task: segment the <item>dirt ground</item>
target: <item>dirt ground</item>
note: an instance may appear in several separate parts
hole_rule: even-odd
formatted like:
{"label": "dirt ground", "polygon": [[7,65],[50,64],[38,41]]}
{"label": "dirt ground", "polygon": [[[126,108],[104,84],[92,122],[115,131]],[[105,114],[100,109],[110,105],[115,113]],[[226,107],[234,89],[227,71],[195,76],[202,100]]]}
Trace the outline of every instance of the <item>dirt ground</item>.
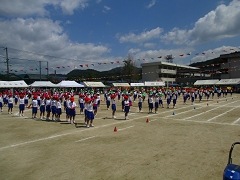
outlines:
{"label": "dirt ground", "polygon": [[[104,100],[101,104],[100,108],[94,122],[95,127],[85,128],[83,123],[84,116],[80,114],[78,109],[76,119],[77,123],[76,127],[66,122],[63,114],[60,122],[48,122],[37,119],[31,119],[31,109],[26,109],[24,117],[17,117],[18,107],[14,106],[13,114],[7,114],[7,107],[4,107],[3,111],[0,115],[0,180],[22,179],[26,180],[39,179],[79,179],[126,180],[142,179],[165,180],[178,180],[186,179],[203,180],[207,179],[216,180],[222,179],[223,171],[227,164],[229,150],[233,142],[240,141],[240,94],[234,94],[231,96],[211,99],[208,101],[204,100],[200,103],[196,101],[193,106],[189,101],[187,105],[183,105],[182,96],[178,100],[176,109],[159,108],[158,114],[148,114],[147,103],[144,103],[143,113],[138,113],[137,102],[134,102],[129,115],[129,120],[124,120],[124,114],[121,110],[120,102],[118,102],[116,115],[118,119],[112,119],[111,110],[107,110]],[[233,151],[233,163],[238,164],[240,155],[240,147],[236,146]],[[116,126],[117,132],[113,132]]]}

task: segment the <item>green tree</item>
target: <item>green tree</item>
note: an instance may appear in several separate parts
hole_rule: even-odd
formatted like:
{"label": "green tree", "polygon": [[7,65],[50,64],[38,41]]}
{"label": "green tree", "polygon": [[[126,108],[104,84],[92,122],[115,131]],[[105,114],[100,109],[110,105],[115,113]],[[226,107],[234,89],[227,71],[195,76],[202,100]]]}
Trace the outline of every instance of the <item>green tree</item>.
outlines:
{"label": "green tree", "polygon": [[127,59],[123,61],[124,63],[124,65],[122,69],[122,79],[128,82],[128,83],[135,82],[136,82],[137,79],[139,79],[138,76],[137,72],[137,68],[134,64],[134,62],[133,58],[129,53]]}

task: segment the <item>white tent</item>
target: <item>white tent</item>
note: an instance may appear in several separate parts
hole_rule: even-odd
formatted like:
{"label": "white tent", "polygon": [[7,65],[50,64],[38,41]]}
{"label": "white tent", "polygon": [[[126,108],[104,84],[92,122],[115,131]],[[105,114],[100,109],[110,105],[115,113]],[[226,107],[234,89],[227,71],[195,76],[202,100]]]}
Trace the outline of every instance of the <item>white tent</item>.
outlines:
{"label": "white tent", "polygon": [[218,83],[220,81],[217,79],[211,79],[209,80],[197,80],[194,84],[195,86],[204,85],[214,85]]}
{"label": "white tent", "polygon": [[91,82],[84,81],[83,84],[87,87],[97,87],[95,88],[100,87],[98,88],[103,87],[107,87],[101,82],[93,82],[89,81]]}
{"label": "white tent", "polygon": [[130,83],[130,86],[133,87],[145,86],[145,84],[143,83]]}
{"label": "white tent", "polygon": [[113,83],[111,84],[115,87],[130,87],[129,83]]}
{"label": "white tent", "polygon": [[18,81],[0,81],[0,88],[24,88],[29,87],[25,82],[24,80],[20,80]]}
{"label": "white tent", "polygon": [[217,79],[213,79],[211,80],[206,80],[204,83],[204,85],[214,85],[218,82],[220,81]]}
{"label": "white tent", "polygon": [[47,81],[36,81],[28,86],[33,87],[56,87],[56,84],[51,83],[53,82]]}
{"label": "white tent", "polygon": [[217,81],[216,85],[235,85],[240,84],[240,78],[235,78],[237,79],[221,79],[218,83]]}
{"label": "white tent", "polygon": [[158,82],[145,82],[145,86],[165,86],[165,82],[161,81],[156,81]]}
{"label": "white tent", "polygon": [[194,84],[195,86],[204,85],[204,83],[207,81],[205,80],[197,80]]}
{"label": "white tent", "polygon": [[57,87],[84,87],[84,85],[80,84],[75,81],[62,81],[55,86]]}

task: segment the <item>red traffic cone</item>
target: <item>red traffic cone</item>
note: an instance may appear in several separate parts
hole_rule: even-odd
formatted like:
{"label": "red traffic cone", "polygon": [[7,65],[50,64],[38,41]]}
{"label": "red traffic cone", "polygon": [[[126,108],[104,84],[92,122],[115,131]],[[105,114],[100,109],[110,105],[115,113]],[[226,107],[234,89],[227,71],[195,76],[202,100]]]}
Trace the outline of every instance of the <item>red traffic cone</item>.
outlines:
{"label": "red traffic cone", "polygon": [[146,122],[147,123],[151,122],[149,121],[147,117]]}
{"label": "red traffic cone", "polygon": [[117,132],[118,131],[116,127],[114,128],[114,132]]}

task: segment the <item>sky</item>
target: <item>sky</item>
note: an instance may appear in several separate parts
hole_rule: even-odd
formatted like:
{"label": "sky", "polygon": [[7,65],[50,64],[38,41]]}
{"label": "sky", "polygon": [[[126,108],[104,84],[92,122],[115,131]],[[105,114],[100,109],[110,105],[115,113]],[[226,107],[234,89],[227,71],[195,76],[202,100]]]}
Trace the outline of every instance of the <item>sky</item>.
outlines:
{"label": "sky", "polygon": [[10,73],[27,73],[36,74],[40,72],[43,74],[56,72],[57,73],[66,74],[75,69],[94,69],[100,71],[106,71],[124,65],[123,61],[130,57],[135,66],[140,67],[142,63],[165,61],[168,55],[172,55],[173,59],[173,63],[185,65],[196,62],[204,61],[218,57],[223,54],[240,51],[240,0],[169,0],[165,1],[159,0],[33,0],[13,0],[9,1],[5,0],[0,0],[0,73],[5,74],[7,69],[6,56],[8,54]]}

